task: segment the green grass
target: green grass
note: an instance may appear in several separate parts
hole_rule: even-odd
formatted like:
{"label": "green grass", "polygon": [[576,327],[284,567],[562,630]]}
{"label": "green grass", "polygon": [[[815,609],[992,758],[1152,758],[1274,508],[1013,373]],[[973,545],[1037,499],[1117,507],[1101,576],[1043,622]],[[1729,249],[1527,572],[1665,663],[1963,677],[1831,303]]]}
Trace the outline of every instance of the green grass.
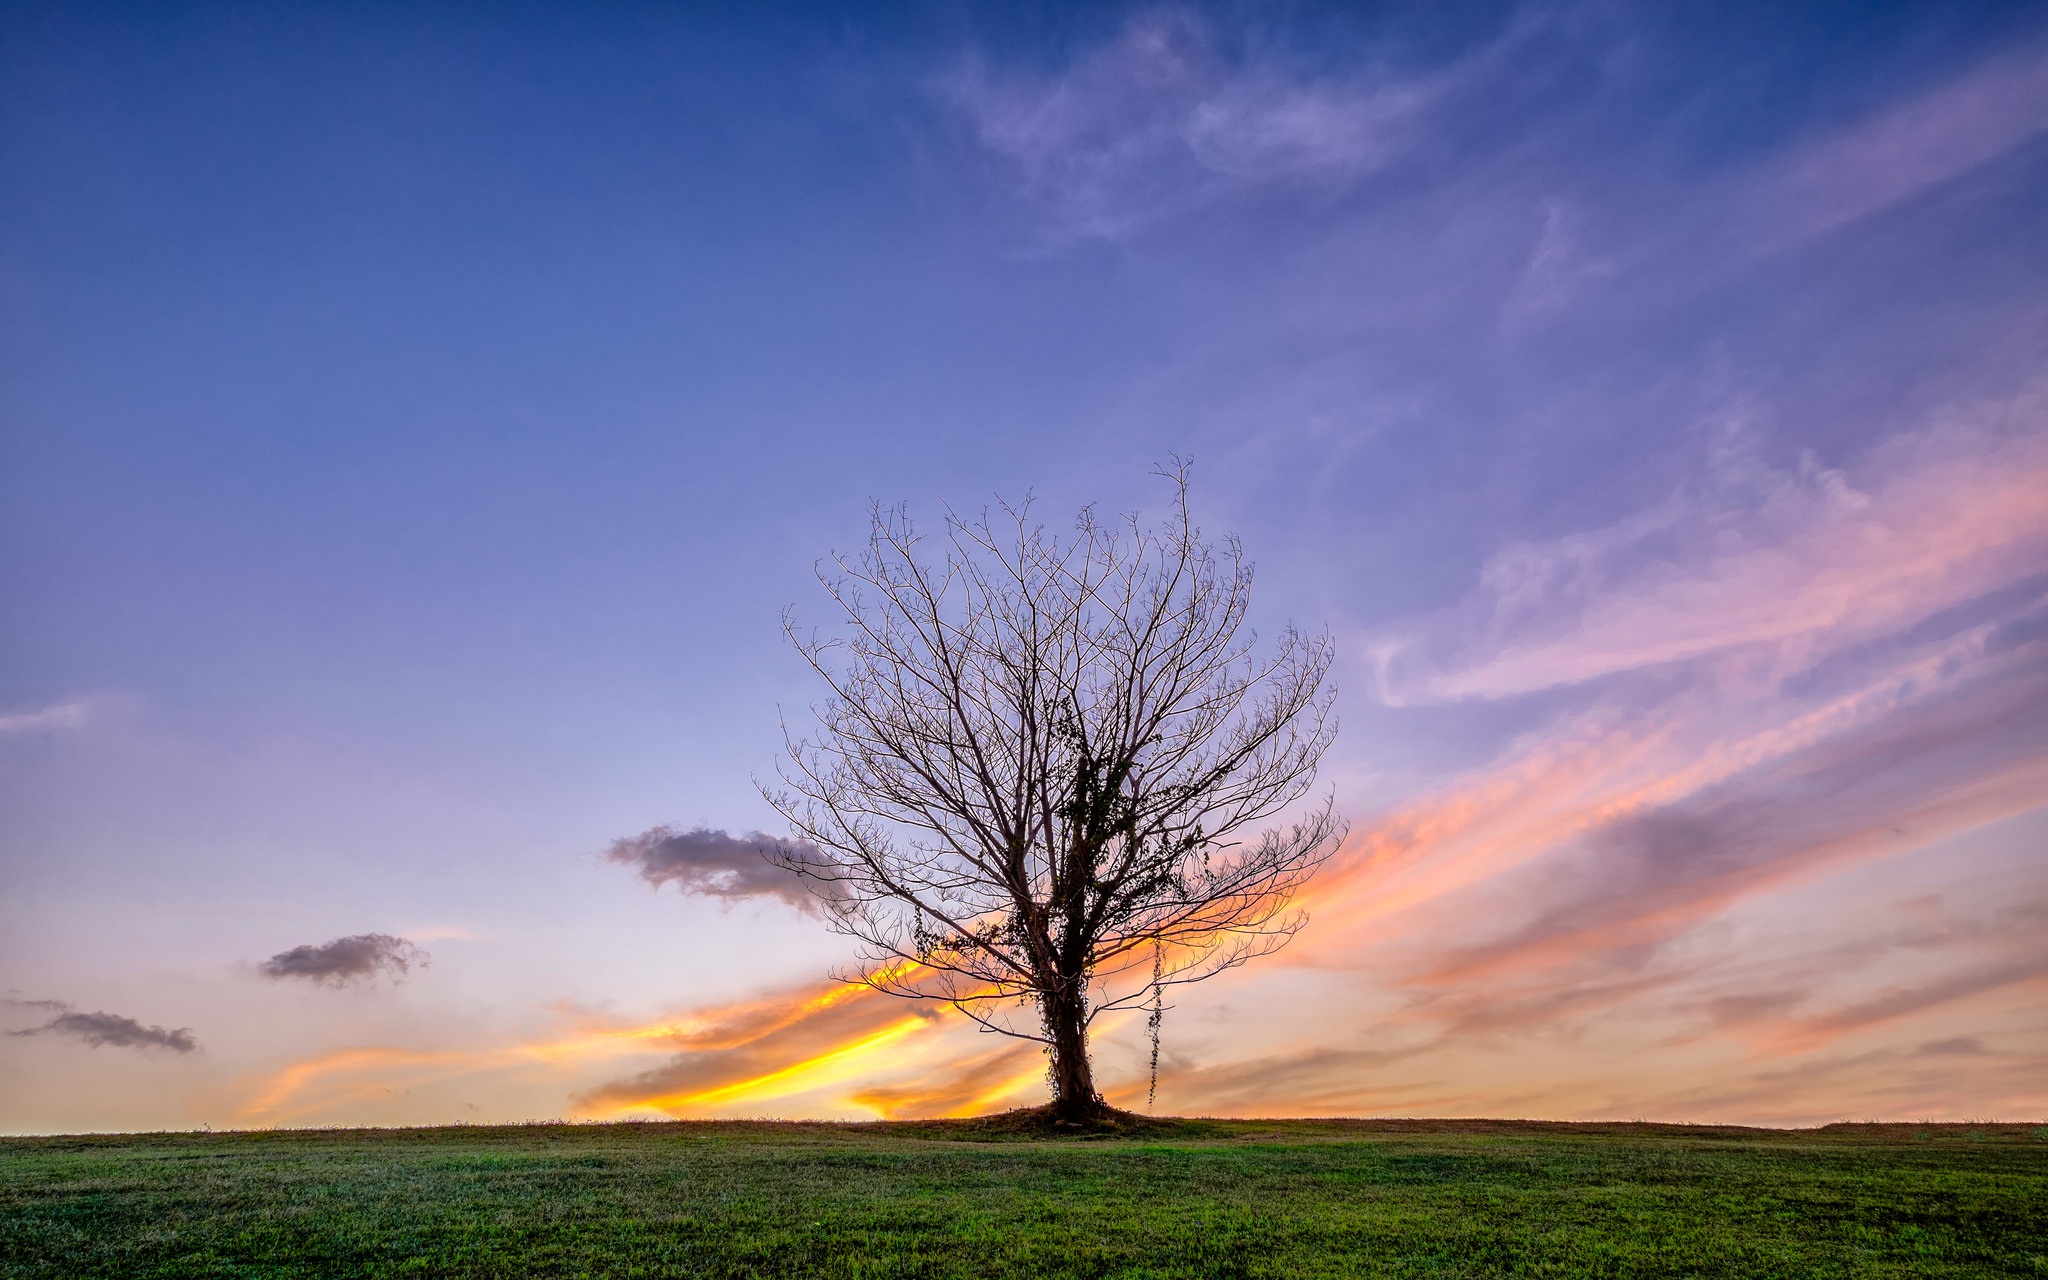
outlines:
{"label": "green grass", "polygon": [[479,1276],[1192,1277],[1285,1276],[2048,1276],[2048,1131],[2032,1126],[1838,1126],[1801,1132],[1672,1126],[1449,1122],[1185,1122],[1154,1124],[1133,1136],[1036,1138],[943,1123],[883,1125],[689,1123],[26,1138],[0,1141],[0,1277]]}

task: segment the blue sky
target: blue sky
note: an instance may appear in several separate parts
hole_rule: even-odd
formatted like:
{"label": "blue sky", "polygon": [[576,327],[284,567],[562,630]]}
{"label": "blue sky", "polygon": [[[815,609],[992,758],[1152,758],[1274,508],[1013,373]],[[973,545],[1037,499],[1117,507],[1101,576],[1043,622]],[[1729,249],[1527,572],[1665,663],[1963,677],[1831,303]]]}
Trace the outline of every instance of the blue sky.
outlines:
{"label": "blue sky", "polygon": [[[907,1026],[814,1076],[788,1069],[899,1026],[902,1008],[843,1001],[801,1020],[844,946],[786,903],[657,893],[597,852],[649,826],[772,827],[753,783],[816,691],[778,633],[780,610],[825,623],[812,562],[860,539],[871,500],[938,512],[1033,491],[1047,513],[1158,502],[1157,462],[1191,454],[1202,522],[1241,533],[1259,566],[1258,621],[1329,626],[1338,641],[1344,732],[1328,768],[1354,829],[1296,948],[1178,1010],[1161,1100],[1179,1109],[1816,1119],[1843,1114],[2045,1114],[2043,796],[2048,796],[2041,611],[2048,566],[2048,23],[2032,5],[1183,7],[19,6],[0,29],[0,959],[11,1027],[32,1031],[71,1009],[193,1031],[197,1050],[90,1042],[61,1028],[0,1041],[9,1129],[531,1117],[635,1106],[674,1113],[876,1114],[1030,1101],[1034,1069],[945,1024]],[[270,955],[367,932],[413,939],[431,965],[337,988],[265,977]],[[730,1050],[690,1036],[755,1016],[778,1028]]]}

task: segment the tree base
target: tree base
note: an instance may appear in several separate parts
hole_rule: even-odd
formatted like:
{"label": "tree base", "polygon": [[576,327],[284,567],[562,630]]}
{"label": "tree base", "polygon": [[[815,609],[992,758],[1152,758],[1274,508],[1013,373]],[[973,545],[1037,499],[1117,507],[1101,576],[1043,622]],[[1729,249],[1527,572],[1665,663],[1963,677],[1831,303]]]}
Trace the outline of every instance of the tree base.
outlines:
{"label": "tree base", "polygon": [[1125,1135],[1165,1128],[1173,1122],[1100,1105],[1091,1116],[1081,1119],[1063,1117],[1051,1103],[1035,1107],[1024,1108],[982,1116],[941,1121],[947,1128],[992,1136],[1102,1136]]}

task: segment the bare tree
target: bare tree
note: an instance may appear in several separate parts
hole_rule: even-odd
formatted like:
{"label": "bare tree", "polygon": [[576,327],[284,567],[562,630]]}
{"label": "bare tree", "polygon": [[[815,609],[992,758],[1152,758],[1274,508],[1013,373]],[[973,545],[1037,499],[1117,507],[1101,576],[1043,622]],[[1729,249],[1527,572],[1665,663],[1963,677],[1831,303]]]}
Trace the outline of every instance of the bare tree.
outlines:
{"label": "bare tree", "polygon": [[901,508],[876,508],[866,549],[821,563],[820,581],[844,615],[844,634],[824,639],[784,623],[793,644],[830,686],[816,742],[789,738],[781,788],[767,791],[797,837],[769,856],[811,880],[834,925],[864,944],[863,963],[844,977],[896,995],[947,1002],[988,1029],[1046,1044],[1057,1118],[1082,1123],[1103,1114],[1088,1055],[1089,1026],[1103,1013],[1149,1005],[1155,1037],[1165,988],[1206,978],[1281,947],[1305,922],[1288,900],[1332,852],[1344,826],[1328,799],[1291,822],[1248,835],[1304,798],[1334,733],[1329,638],[1284,631],[1271,655],[1260,660],[1245,620],[1253,571],[1235,537],[1207,543],[1189,519],[1185,462],[1160,472],[1174,486],[1174,514],[1155,530],[1134,516],[1106,523],[1085,507],[1065,540],[1033,521],[1029,502],[1001,505],[970,522],[950,514],[935,557]]}

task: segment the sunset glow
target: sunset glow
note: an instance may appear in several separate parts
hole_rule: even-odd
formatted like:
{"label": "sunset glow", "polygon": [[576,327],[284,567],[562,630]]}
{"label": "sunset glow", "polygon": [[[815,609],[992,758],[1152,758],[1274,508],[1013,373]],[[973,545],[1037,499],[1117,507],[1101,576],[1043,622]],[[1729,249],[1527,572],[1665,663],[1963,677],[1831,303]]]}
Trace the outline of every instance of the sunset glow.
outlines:
{"label": "sunset glow", "polygon": [[2048,1119],[2048,96],[2048,14],[1918,4],[1803,19],[1762,4],[1694,16],[1578,4],[1273,11],[1172,4],[1069,12],[953,10],[788,19],[676,9],[535,14],[22,9],[0,19],[7,393],[0,400],[0,875],[0,1128],[12,1132],[735,1117],[910,1118],[979,1114],[1045,1100],[1041,1046],[843,979],[865,960],[811,889],[761,856],[789,827],[761,790],[825,694],[784,635],[832,634],[816,567],[899,501],[930,531],[1004,494],[1062,533],[1078,508],[1159,514],[1161,461],[1187,455],[1203,535],[1243,538],[1259,636],[1329,630],[1342,728],[1321,769],[1349,835],[1297,900],[1310,923],[1283,951],[1166,996],[1156,1065],[1142,1010],[1096,1023],[1096,1083],[1114,1106],[1181,1114],[1610,1117],[1801,1125],[1847,1118]]}

